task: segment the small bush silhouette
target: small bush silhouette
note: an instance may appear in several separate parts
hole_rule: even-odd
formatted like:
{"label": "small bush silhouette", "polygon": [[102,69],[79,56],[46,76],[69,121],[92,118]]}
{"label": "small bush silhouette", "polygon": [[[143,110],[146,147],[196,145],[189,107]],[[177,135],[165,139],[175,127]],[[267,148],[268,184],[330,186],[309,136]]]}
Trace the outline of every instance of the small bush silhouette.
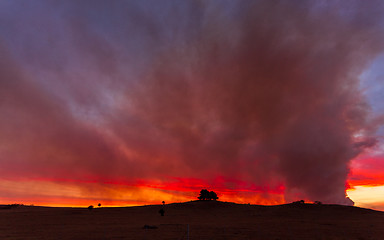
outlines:
{"label": "small bush silhouette", "polygon": [[0,209],[11,209],[21,207],[19,206],[24,206],[24,204],[20,204],[14,203],[16,204],[10,204],[2,206],[0,206]]}
{"label": "small bush silhouette", "polygon": [[198,197],[199,200],[205,200],[203,201],[210,200],[217,200],[218,198],[217,194],[213,191],[208,191],[207,189],[203,189],[200,191],[200,195]]}
{"label": "small bush silhouette", "polygon": [[305,201],[304,200],[300,200],[298,201],[292,202],[292,204],[297,205],[301,205],[305,203]]}
{"label": "small bush silhouette", "polygon": [[22,206],[24,206],[24,204],[23,204],[13,203],[15,204],[11,204],[7,205],[11,207],[9,208],[16,208]]}
{"label": "small bush silhouette", "polygon": [[89,211],[93,210],[94,206],[93,205],[89,205],[91,206],[88,206],[88,210],[91,210]]}

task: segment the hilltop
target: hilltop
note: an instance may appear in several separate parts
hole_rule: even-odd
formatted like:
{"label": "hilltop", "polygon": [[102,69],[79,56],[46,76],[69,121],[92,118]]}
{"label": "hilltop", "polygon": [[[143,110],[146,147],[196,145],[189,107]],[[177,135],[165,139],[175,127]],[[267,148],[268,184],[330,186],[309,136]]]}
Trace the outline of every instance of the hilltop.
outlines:
{"label": "hilltop", "polygon": [[189,239],[274,239],[381,239],[384,234],[384,212],[355,207],[337,205],[289,204],[273,206],[250,205],[216,201],[190,201],[192,202],[165,204],[165,216],[161,217],[158,211],[163,207],[159,205],[129,207],[97,208],[90,210],[83,208],[63,208],[20,206],[12,208],[0,207],[0,239],[158,239],[187,239],[189,227]]}

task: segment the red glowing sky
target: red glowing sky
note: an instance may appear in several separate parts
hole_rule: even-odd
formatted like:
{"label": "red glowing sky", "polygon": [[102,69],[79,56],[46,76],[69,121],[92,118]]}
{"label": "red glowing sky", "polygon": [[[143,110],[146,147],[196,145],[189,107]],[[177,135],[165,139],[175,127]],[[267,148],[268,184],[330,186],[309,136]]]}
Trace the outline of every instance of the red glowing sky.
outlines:
{"label": "red glowing sky", "polygon": [[[165,1],[161,5],[156,1],[121,1],[111,4],[101,1],[63,1],[58,3],[21,1],[0,3],[0,22],[4,23],[0,30],[0,203],[19,203],[56,206],[85,206],[99,202],[105,205],[131,205],[194,200],[202,187],[216,191],[221,200],[245,203],[278,204],[300,199],[330,203],[351,204],[346,194],[347,189],[358,205],[383,209],[376,192],[361,191],[361,186],[384,186],[382,174],[384,168],[382,70],[384,43],[383,3],[379,1],[320,4],[316,1],[260,1],[222,2],[215,1],[205,2],[192,1],[180,3]],[[364,205],[364,198],[369,196],[369,205]]]}

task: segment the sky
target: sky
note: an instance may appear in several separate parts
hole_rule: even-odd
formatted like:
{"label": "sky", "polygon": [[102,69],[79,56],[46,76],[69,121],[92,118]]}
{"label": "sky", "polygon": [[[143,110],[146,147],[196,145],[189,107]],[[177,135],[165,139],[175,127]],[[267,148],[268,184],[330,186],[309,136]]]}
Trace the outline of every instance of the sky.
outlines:
{"label": "sky", "polygon": [[352,205],[384,210],[384,67],[384,1],[297,1],[280,0],[232,1],[122,1],[52,1],[2,0],[0,8],[0,204],[17,203],[51,206],[85,206],[100,203],[104,206],[123,206],[179,202],[195,200],[202,188],[216,191],[220,200],[256,204],[281,204],[299,200]]}

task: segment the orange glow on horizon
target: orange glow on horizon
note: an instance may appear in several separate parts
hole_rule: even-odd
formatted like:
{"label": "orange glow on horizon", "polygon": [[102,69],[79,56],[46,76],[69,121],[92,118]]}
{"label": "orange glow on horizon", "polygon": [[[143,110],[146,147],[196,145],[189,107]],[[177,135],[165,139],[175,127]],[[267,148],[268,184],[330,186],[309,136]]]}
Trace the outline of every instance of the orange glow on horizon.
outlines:
{"label": "orange glow on horizon", "polygon": [[348,196],[352,198],[355,202],[357,206],[379,210],[384,211],[384,204],[382,200],[383,198],[384,200],[384,185],[380,185],[382,186],[355,186],[354,188],[347,191]]}
{"label": "orange glow on horizon", "polygon": [[[96,207],[98,203],[105,207],[134,206],[160,204],[163,200],[167,203],[178,202],[186,202],[197,199],[200,190],[204,188],[215,191],[221,201],[267,205],[274,205],[286,203],[284,195],[285,189],[283,184],[272,187],[260,187],[243,181],[218,177],[210,181],[194,178],[177,178],[173,177],[166,180],[152,179],[130,181],[125,179],[103,180],[46,179],[42,178],[36,179],[0,179],[0,204],[11,204],[16,203],[28,205],[60,207],[85,207],[92,205]],[[346,187],[347,195],[355,202],[356,206],[367,207],[384,211],[384,204],[377,194],[379,187],[384,186],[384,178],[378,169],[364,167],[360,164],[372,161],[377,161],[379,159],[360,160],[359,164],[352,162],[350,175]],[[227,186],[236,186],[231,188]]]}
{"label": "orange glow on horizon", "polygon": [[384,160],[381,155],[375,156],[370,156],[365,154],[352,161],[350,167],[350,172],[348,178],[348,186],[346,190],[349,197],[354,201],[356,206],[374,209],[384,211],[384,203],[383,199],[384,195],[384,177],[382,173],[384,166]]}
{"label": "orange glow on horizon", "polygon": [[178,202],[185,202],[197,199],[199,192],[202,188],[207,188],[218,193],[219,200],[224,201],[240,203],[247,203],[269,205],[284,204],[283,186],[276,189],[261,188],[247,189],[226,189],[222,187],[216,188],[205,187],[202,180],[196,179],[191,179],[190,184],[188,179],[178,179],[177,181],[168,183],[141,181],[134,186],[122,182],[110,183],[63,181],[57,182],[46,180],[0,180],[0,189],[2,196],[0,194],[0,204],[8,204],[17,203],[27,205],[62,207],[86,207],[90,205],[97,206],[98,202],[103,206],[111,206],[115,207],[160,204],[163,200],[167,203]]}

